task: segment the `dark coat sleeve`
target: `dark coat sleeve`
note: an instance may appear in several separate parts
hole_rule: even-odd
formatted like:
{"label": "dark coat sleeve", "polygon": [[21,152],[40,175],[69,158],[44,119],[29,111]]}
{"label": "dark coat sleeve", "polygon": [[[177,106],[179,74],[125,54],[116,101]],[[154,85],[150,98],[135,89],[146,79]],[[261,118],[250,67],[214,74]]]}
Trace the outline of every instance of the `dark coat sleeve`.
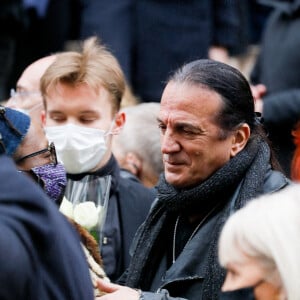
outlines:
{"label": "dark coat sleeve", "polygon": [[213,38],[212,45],[219,45],[227,48],[231,55],[236,55],[244,52],[248,43],[247,10],[246,1],[232,0],[215,0],[214,3],[214,25]]}
{"label": "dark coat sleeve", "polygon": [[292,130],[297,121],[300,119],[300,89],[291,89],[282,92],[274,93],[268,96],[264,97],[263,102],[263,115],[265,122],[266,126],[279,127],[283,127],[288,128]]}
{"label": "dark coat sleeve", "polygon": [[124,266],[127,267],[130,261],[130,257],[129,250],[135,234],[139,227],[145,220],[149,212],[151,206],[154,200],[156,195],[154,190],[146,188],[140,183],[133,180],[128,179],[126,180],[122,180],[122,184],[120,186],[120,198],[119,202],[120,206],[120,213],[122,228],[122,240],[124,255]]}
{"label": "dark coat sleeve", "polygon": [[1,268],[0,281],[0,299],[41,299],[45,300],[52,299],[69,300],[84,299],[93,300],[93,288],[86,260],[77,234],[72,226],[60,212],[53,202],[48,198],[42,189],[24,174],[19,173],[11,160],[4,156],[0,156],[0,264]]}
{"label": "dark coat sleeve", "polygon": [[27,249],[18,235],[11,227],[9,223],[9,219],[1,216],[0,231],[0,249],[1,253],[0,258],[0,264],[1,268],[0,277],[0,299],[6,300],[15,299],[24,299],[24,297],[30,297],[30,278],[34,272]]}

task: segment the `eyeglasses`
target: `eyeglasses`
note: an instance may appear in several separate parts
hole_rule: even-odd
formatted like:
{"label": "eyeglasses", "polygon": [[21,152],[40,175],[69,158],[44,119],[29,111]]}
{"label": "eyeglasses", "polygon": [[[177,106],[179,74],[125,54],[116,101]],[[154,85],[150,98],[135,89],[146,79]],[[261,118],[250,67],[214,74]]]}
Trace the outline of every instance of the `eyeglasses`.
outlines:
{"label": "eyeglasses", "polygon": [[16,161],[16,163],[19,163],[25,160],[26,159],[37,156],[44,153],[49,152],[50,154],[50,156],[51,162],[55,164],[56,165],[58,161],[57,162],[57,157],[54,143],[52,142],[51,142],[48,147],[39,151],[29,154],[25,156],[24,156]]}
{"label": "eyeglasses", "polygon": [[39,95],[41,94],[40,91],[16,91],[15,89],[11,89],[10,92],[10,97],[13,98],[17,98],[17,97],[23,100],[32,95]]}

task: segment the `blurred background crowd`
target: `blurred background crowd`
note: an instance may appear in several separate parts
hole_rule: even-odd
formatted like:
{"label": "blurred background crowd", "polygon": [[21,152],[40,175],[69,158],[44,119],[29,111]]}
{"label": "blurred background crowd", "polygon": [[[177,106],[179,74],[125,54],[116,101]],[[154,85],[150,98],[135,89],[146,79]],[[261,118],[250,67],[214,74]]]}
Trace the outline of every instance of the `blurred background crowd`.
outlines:
{"label": "blurred background crowd", "polygon": [[[300,40],[297,33],[300,25],[299,12],[300,0],[258,0],[204,1],[190,0],[186,1],[158,0],[122,0],[117,1],[103,0],[2,0],[0,6],[0,62],[2,67],[0,71],[0,99],[3,103],[13,95],[19,78],[27,66],[39,59],[61,51],[79,50],[81,41],[95,35],[119,61],[127,82],[126,93],[122,102],[122,107],[143,102],[159,102],[165,83],[172,72],[184,63],[200,58],[209,58],[225,62],[239,69],[251,83],[257,111],[263,112],[264,122],[275,151],[286,175],[290,176],[292,156],[295,150],[295,143],[291,131],[296,129],[299,116],[299,94],[298,71],[299,59],[297,50]],[[46,64],[41,72],[49,65]]]}
{"label": "blurred background crowd", "polygon": [[[79,191],[83,182],[94,198],[101,197],[98,188],[103,177],[109,178],[107,213],[103,235],[99,235],[97,243],[84,228],[77,227],[92,274],[94,291],[98,297],[97,283],[99,278],[116,281],[130,263],[129,249],[136,231],[144,221],[157,195],[159,183],[163,182],[164,164],[173,163],[163,150],[173,144],[160,145],[168,123],[158,119],[164,96],[168,104],[180,97],[180,88],[173,95],[165,86],[189,82],[192,78],[170,77],[175,70],[187,63],[201,59],[208,69],[217,61],[235,67],[244,75],[250,100],[255,100],[255,111],[250,111],[255,126],[263,126],[270,141],[271,160],[276,157],[279,163],[273,168],[283,173],[284,185],[300,180],[300,54],[300,0],[83,0],[1,0],[0,5],[0,138],[0,150],[13,158],[19,171],[28,174],[39,183],[56,205],[69,205],[64,200],[72,198],[74,190]],[[218,63],[216,68],[221,81],[226,71],[232,78],[230,101],[248,102],[240,90],[234,90],[234,69]],[[300,191],[296,189],[278,195],[278,198],[291,199],[283,223],[287,224],[289,215],[299,206],[296,199]],[[251,217],[258,203],[247,209],[232,221],[247,226],[253,223]],[[226,269],[232,258],[223,239],[221,243],[221,263]],[[250,247],[273,262],[271,271],[282,272],[271,255],[251,246],[250,232],[246,255]],[[252,230],[259,233],[271,205],[267,203],[260,216],[262,223]],[[283,208],[282,199],[267,231],[274,226]],[[240,234],[227,225],[226,241]],[[201,101],[204,93],[214,93],[208,82],[207,89],[196,95]],[[192,231],[189,242],[202,224],[202,220],[195,229],[184,228],[187,232]],[[224,293],[231,290],[231,279],[226,278]],[[294,215],[293,223],[297,226],[298,215]],[[101,243],[101,253],[92,249],[98,247]],[[281,244],[270,238],[270,244]],[[174,230],[174,237],[179,220],[178,216]],[[280,285],[285,286],[285,279],[281,278]],[[182,103],[189,97],[183,95]],[[270,202],[268,195],[263,202]],[[9,162],[3,162],[10,168]],[[175,245],[173,259],[175,263]],[[234,270],[229,269],[229,276]]]}
{"label": "blurred background crowd", "polygon": [[[211,56],[226,60],[230,57],[248,74],[254,59],[247,60],[258,52],[254,46],[259,44],[262,30],[267,17],[272,9],[256,0],[238,1],[201,1],[191,0],[187,1],[127,0],[118,1],[100,0],[2,0],[0,6],[0,51],[1,55],[0,94],[0,99],[7,99],[10,92],[25,67],[37,59],[59,51],[78,47],[76,42],[96,34],[118,59],[128,81],[134,92],[142,102],[159,102],[164,82],[171,71],[186,62],[198,58],[203,58]],[[208,52],[213,46],[222,48],[226,51],[215,54]]]}

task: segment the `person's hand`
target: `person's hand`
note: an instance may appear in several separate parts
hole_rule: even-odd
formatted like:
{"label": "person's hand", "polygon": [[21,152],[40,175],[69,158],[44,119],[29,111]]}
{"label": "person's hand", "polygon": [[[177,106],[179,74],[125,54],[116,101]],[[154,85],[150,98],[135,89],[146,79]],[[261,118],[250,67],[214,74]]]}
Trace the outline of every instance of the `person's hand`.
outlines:
{"label": "person's hand", "polygon": [[263,111],[263,102],[262,97],[266,94],[267,90],[266,86],[262,84],[257,84],[259,85],[251,85],[251,91],[254,99],[255,105],[255,111],[258,112],[262,113]]}
{"label": "person's hand", "polygon": [[266,86],[262,84],[259,84],[255,85],[251,85],[251,90],[253,97],[255,100],[260,99],[266,94],[267,90]]}
{"label": "person's hand", "polygon": [[106,293],[104,296],[98,297],[95,299],[104,300],[114,300],[112,299],[118,300],[122,299],[131,300],[137,300],[140,298],[140,294],[137,290],[123,286],[122,286],[108,282],[104,280],[99,279],[98,281],[97,279],[97,284],[99,291]]}
{"label": "person's hand", "polygon": [[255,111],[256,112],[258,112],[262,114],[263,112],[263,100],[261,99],[256,99],[255,101],[254,99]]}
{"label": "person's hand", "polygon": [[210,59],[225,63],[228,63],[229,59],[229,56],[228,51],[225,47],[217,46],[213,46],[209,49],[208,56]]}

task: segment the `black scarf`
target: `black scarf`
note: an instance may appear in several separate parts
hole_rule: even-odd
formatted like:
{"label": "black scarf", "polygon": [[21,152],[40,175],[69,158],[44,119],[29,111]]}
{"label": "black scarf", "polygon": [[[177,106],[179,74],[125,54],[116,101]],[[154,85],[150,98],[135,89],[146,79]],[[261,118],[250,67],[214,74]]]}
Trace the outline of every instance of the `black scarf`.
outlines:
{"label": "black scarf", "polygon": [[[196,187],[189,189],[181,189],[179,190],[167,183],[163,175],[162,175],[158,184],[158,200],[140,230],[140,237],[137,243],[128,272],[126,283],[127,286],[138,288],[147,289],[150,283],[146,279],[150,277],[151,271],[156,268],[154,261],[156,251],[163,235],[161,234],[164,228],[169,225],[172,215],[182,213],[188,214],[197,212],[202,213],[209,210],[220,203],[225,203],[241,181],[243,182],[235,209],[242,207],[248,199],[252,198],[261,193],[266,172],[268,168],[270,157],[270,151],[268,146],[259,136],[249,141],[244,150],[234,157],[205,181]],[[211,254],[207,268],[208,285],[204,284],[204,290],[209,295],[211,290],[215,289],[214,281],[217,281],[217,293],[220,287],[219,283],[214,276],[223,278],[224,274],[220,274],[220,268],[218,264],[216,254],[218,237],[223,224],[227,217],[222,214],[215,231],[211,234],[215,235],[215,244],[211,245]]]}

